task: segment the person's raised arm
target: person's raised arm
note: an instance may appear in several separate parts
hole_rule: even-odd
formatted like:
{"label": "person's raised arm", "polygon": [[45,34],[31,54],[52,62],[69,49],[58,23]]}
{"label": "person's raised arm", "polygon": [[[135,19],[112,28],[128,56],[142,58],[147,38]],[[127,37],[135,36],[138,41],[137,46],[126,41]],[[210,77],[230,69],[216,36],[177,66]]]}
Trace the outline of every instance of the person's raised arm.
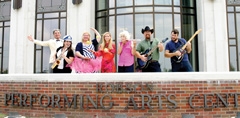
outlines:
{"label": "person's raised arm", "polygon": [[30,35],[26,37],[28,38],[28,40],[33,42],[38,45],[45,46],[49,46],[49,41],[41,41],[33,39],[34,38]]}
{"label": "person's raised arm", "polygon": [[96,38],[99,43],[101,39],[101,36],[98,31],[94,28],[89,28],[92,30],[93,30],[96,35]]}

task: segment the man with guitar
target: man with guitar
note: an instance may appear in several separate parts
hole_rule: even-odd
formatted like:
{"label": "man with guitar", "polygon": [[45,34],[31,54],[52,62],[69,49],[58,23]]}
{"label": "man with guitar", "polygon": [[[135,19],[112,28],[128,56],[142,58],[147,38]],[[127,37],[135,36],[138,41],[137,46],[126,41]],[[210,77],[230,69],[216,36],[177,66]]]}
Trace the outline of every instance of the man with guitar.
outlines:
{"label": "man with guitar", "polygon": [[187,41],[183,38],[178,38],[179,34],[179,31],[177,29],[173,29],[171,33],[171,41],[170,41],[166,44],[165,51],[165,57],[170,58],[171,58],[172,72],[192,72],[193,70],[191,65],[189,61],[188,54],[189,53],[190,53],[192,49],[191,50],[191,45],[190,41],[186,42]]}
{"label": "man with guitar", "polygon": [[[158,61],[160,56],[159,52],[163,51],[163,44],[158,41],[157,39],[153,38],[151,38],[151,36],[154,31],[154,30],[149,28],[149,26],[147,26],[143,29],[142,30],[142,34],[143,34],[145,38],[146,39],[142,41],[137,45],[136,54],[135,52],[136,57],[140,59],[141,61],[146,62],[147,65],[144,65],[144,67],[140,67],[141,70],[142,68],[142,72],[161,72],[161,70],[160,65]],[[152,50],[155,46],[155,49],[150,51],[151,48]],[[150,54],[147,53],[150,52],[152,51],[152,53]]]}

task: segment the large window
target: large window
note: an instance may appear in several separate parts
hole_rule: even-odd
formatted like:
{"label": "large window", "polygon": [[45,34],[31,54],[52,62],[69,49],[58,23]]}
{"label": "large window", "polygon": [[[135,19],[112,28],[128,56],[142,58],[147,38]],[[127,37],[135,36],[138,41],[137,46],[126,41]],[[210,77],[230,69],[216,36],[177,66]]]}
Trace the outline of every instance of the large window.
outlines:
{"label": "large window", "polygon": [[240,34],[239,36],[240,32],[240,0],[226,0],[227,8],[228,27],[228,39],[229,55],[229,59],[230,71],[239,71],[240,69],[240,57],[239,59],[240,53]]}
{"label": "large window", "polygon": [[[67,12],[67,5],[66,0],[37,0],[36,5],[36,21],[35,38],[38,40],[46,41],[54,38],[53,35],[53,30],[56,29],[60,29],[60,30],[63,37],[66,33],[66,28]],[[34,72],[37,73],[43,73],[48,72],[49,66],[49,61],[50,51],[49,47],[44,47],[37,45],[35,45],[35,51],[34,68]]]}
{"label": "large window", "polygon": [[[188,40],[194,33],[197,30],[196,25],[196,7],[195,0],[96,0],[97,5],[96,6],[96,20],[97,20],[96,24],[97,28],[100,32],[102,34],[107,31],[111,33],[115,41],[116,45],[119,43],[119,33],[124,30],[128,30],[131,34],[133,39],[139,39],[143,40],[144,39],[143,35],[140,30],[146,26],[152,27],[155,31],[153,37],[157,38],[157,39],[161,40],[167,37],[170,38],[171,30],[173,29],[177,29],[181,32],[180,36]],[[189,57],[191,61],[195,71],[198,71],[198,61],[197,54],[198,56],[197,44],[197,40],[193,40],[192,44],[193,50]],[[164,52],[161,52],[160,58],[159,62],[161,63],[161,67],[162,71],[171,71],[170,59],[164,57]],[[116,60],[117,63],[117,57]]]}
{"label": "large window", "polygon": [[10,22],[11,6],[11,1],[9,0],[3,0],[5,1],[0,1],[0,73],[2,74],[6,74],[8,73],[9,53],[9,47],[10,31]]}

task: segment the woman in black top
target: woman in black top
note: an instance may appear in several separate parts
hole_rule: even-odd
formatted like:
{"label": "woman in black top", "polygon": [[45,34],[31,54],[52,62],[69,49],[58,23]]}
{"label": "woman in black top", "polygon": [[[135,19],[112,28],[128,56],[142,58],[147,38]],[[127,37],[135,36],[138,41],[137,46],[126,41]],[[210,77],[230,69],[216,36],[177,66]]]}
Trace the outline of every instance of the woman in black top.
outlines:
{"label": "woman in black top", "polygon": [[64,36],[64,41],[63,46],[58,48],[56,51],[55,58],[56,56],[55,62],[52,67],[53,69],[53,73],[71,73],[71,71],[72,71],[70,67],[66,67],[67,64],[71,64],[74,58],[74,54],[72,48],[72,37],[69,35]]}

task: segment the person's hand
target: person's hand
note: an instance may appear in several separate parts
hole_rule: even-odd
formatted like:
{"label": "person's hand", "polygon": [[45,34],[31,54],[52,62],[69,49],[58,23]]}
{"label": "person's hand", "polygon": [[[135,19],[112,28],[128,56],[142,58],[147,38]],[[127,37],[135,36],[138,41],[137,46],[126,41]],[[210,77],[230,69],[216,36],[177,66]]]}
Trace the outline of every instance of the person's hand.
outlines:
{"label": "person's hand", "polygon": [[94,53],[96,51],[89,49],[90,52]]}
{"label": "person's hand", "polygon": [[28,37],[27,35],[28,40],[33,42],[34,40],[30,34]]}
{"label": "person's hand", "polygon": [[132,40],[133,46],[134,48],[137,44],[137,43],[136,39],[134,39]]}
{"label": "person's hand", "polygon": [[147,62],[147,57],[145,55],[141,55],[141,58],[140,59],[145,62]]}
{"label": "person's hand", "polygon": [[175,54],[175,56],[181,56],[181,52],[179,51],[177,51],[173,54]]}
{"label": "person's hand", "polygon": [[95,28],[91,27],[90,29],[94,31],[97,30]]}
{"label": "person's hand", "polygon": [[92,58],[87,57],[83,57],[84,60],[90,60]]}
{"label": "person's hand", "polygon": [[163,48],[163,44],[160,42],[159,41],[158,46],[159,48]]}
{"label": "person's hand", "polygon": [[186,49],[189,49],[191,47],[191,43],[189,42],[187,42]]}
{"label": "person's hand", "polygon": [[191,43],[189,42],[187,42],[187,46],[185,47],[190,47],[191,45]]}
{"label": "person's hand", "polygon": [[109,52],[109,49],[108,48],[104,48],[103,52],[104,51],[105,52]]}

